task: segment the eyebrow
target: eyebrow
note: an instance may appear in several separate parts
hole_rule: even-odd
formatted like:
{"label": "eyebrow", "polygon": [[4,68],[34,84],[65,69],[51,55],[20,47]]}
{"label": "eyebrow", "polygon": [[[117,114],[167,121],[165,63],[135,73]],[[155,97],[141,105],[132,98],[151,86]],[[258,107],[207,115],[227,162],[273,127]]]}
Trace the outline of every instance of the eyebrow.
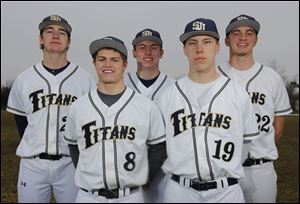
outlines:
{"label": "eyebrow", "polygon": [[[154,42],[149,45],[150,46],[161,46],[157,43]],[[137,47],[144,46],[148,46],[145,44],[141,43],[137,45]]]}
{"label": "eyebrow", "polygon": [[[246,32],[250,31],[255,33],[255,30],[253,28],[249,28],[245,30],[247,31]],[[232,33],[235,32],[243,32],[241,30],[237,28],[238,29],[233,30]]]}
{"label": "eyebrow", "polygon": [[[50,25],[51,26],[48,26],[44,29],[45,31],[50,29],[53,30],[54,28],[54,27]],[[67,33],[67,32],[63,27],[62,29],[60,26],[59,31],[63,31]]]}
{"label": "eyebrow", "polygon": [[[214,39],[215,38],[208,36],[204,38],[199,41],[210,40]],[[191,41],[195,42],[198,40],[194,39],[188,39],[187,42],[191,42]]]}

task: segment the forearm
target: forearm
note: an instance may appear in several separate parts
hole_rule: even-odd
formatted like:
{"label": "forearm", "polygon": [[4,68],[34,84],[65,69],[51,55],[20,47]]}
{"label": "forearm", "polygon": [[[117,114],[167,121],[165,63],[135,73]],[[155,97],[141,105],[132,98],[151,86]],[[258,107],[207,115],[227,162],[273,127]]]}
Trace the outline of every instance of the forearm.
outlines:
{"label": "forearm", "polygon": [[78,145],[73,145],[69,144],[68,146],[70,151],[71,158],[76,169],[78,161],[79,157],[79,152]]}
{"label": "forearm", "polygon": [[163,163],[167,157],[166,148],[166,142],[164,142],[154,145],[149,145],[148,153],[149,165],[149,175],[148,184],[153,180],[160,170]]}
{"label": "forearm", "polygon": [[22,139],[24,133],[26,128],[28,125],[28,121],[26,116],[16,115],[14,115],[15,117],[16,124],[20,138]]}
{"label": "forearm", "polygon": [[285,117],[283,116],[275,116],[273,126],[274,124],[275,136],[275,143],[277,144],[281,138],[283,134],[284,129]]}

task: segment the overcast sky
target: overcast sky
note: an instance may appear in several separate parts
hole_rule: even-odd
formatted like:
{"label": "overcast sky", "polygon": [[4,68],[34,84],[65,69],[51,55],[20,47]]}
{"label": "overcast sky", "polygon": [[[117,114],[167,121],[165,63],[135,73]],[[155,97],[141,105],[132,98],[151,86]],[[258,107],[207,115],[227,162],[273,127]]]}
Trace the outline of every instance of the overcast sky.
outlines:
{"label": "overcast sky", "polygon": [[5,85],[7,81],[13,81],[18,74],[34,64],[42,60],[42,52],[39,48],[39,33],[38,26],[44,17],[54,14],[60,15],[68,20],[73,29],[71,46],[68,54],[69,60],[77,64],[91,73],[97,78],[88,49],[91,42],[97,39],[110,35],[117,37],[124,41],[129,51],[129,63],[127,71],[132,72],[136,70],[136,63],[131,54],[132,47],[131,43],[137,32],[145,28],[151,28],[160,32],[164,45],[165,54],[160,65],[162,71],[176,78],[188,72],[188,62],[182,51],[182,45],[179,38],[188,22],[200,17],[211,18],[216,22],[220,35],[221,51],[217,58],[217,64],[221,64],[228,60],[228,48],[224,45],[225,29],[231,19],[241,14],[247,14],[256,18],[261,24],[258,43],[254,51],[255,60],[268,66],[273,61],[284,68],[288,77],[292,79],[299,74],[299,1],[287,2],[243,2],[205,2],[201,1],[197,2],[152,2],[85,2],[45,2],[11,2],[1,1],[1,85]]}

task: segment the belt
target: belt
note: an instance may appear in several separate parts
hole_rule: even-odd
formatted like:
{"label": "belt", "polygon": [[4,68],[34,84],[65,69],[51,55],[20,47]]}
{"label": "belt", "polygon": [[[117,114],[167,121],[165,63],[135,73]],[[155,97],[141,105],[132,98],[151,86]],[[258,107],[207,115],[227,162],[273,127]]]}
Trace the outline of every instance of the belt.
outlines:
{"label": "belt", "polygon": [[[176,182],[184,186],[186,186],[194,189],[198,191],[202,191],[212,189],[216,189],[218,185],[217,186],[217,181],[206,182],[202,182],[194,180],[187,179],[174,174],[172,174],[171,179]],[[229,186],[234,185],[238,183],[238,179],[234,178],[226,178],[228,185]],[[223,180],[221,180],[222,187],[224,187]],[[179,181],[182,180],[183,180],[183,183]]]}
{"label": "belt", "polygon": [[41,153],[41,154],[34,156],[33,157],[33,158],[37,158],[49,160],[59,160],[63,157],[71,157],[68,155],[62,155],[64,154],[56,155],[50,155],[46,153]]}
{"label": "belt", "polygon": [[254,159],[248,158],[248,160],[247,158],[243,164],[243,167],[248,167],[254,165],[259,165],[264,163],[271,162],[272,160],[261,158],[263,159]]}
{"label": "belt", "polygon": [[137,187],[133,187],[121,189],[104,189],[106,188],[98,189],[90,190],[90,191],[82,188],[80,189],[86,192],[90,193],[94,195],[103,196],[108,199],[113,199],[126,196],[138,191],[139,189],[138,185]]}

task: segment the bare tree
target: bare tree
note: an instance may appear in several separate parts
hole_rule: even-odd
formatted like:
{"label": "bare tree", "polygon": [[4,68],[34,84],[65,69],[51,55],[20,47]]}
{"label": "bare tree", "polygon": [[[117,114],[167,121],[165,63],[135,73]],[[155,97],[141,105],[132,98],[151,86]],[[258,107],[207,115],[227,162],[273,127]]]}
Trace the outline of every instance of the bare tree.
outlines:
{"label": "bare tree", "polygon": [[274,69],[282,78],[285,84],[289,97],[291,106],[293,110],[293,113],[299,113],[299,75],[295,75],[293,79],[291,80],[288,79],[287,73],[285,67],[278,62],[278,60],[274,59],[273,59],[268,66]]}
{"label": "bare tree", "polygon": [[284,82],[286,86],[289,82],[289,81],[285,67],[279,63],[280,62],[276,59],[273,59],[268,66],[272,68],[281,76],[283,81],[284,81]]}

